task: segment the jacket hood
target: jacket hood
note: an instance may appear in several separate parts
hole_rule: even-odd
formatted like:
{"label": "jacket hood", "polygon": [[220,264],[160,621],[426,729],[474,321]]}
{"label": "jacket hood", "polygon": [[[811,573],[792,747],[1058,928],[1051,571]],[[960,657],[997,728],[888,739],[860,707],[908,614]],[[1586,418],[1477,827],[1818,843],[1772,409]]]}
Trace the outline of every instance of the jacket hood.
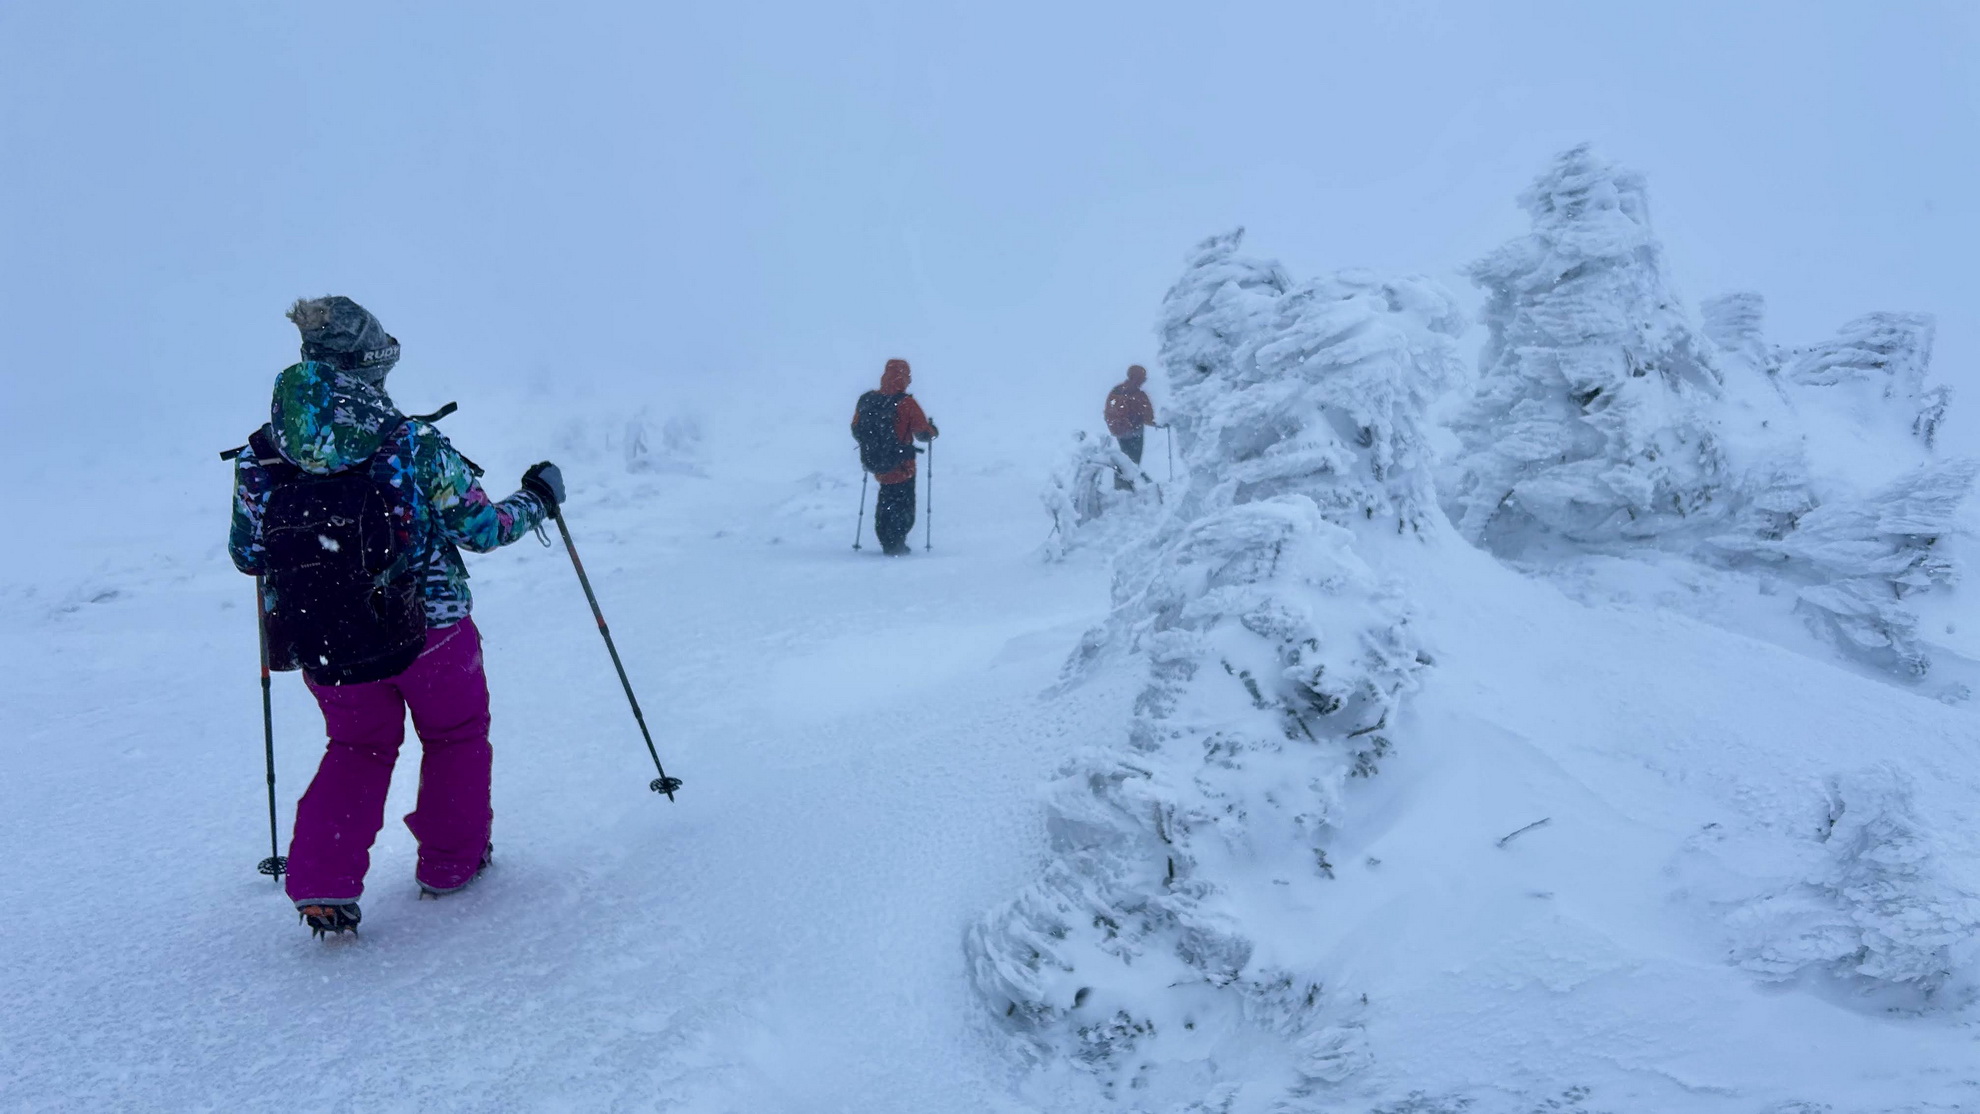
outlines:
{"label": "jacket hood", "polygon": [[887,362],[879,389],[882,394],[892,395],[905,393],[911,381],[911,371],[907,361],[900,359],[892,359]]}
{"label": "jacket hood", "polygon": [[312,360],[290,366],[278,375],[272,397],[270,425],[272,437],[282,456],[308,473],[325,475],[347,469],[370,459],[402,417],[383,390],[360,377]]}
{"label": "jacket hood", "polygon": [[1127,369],[1126,381],[1130,386],[1138,388],[1144,384],[1147,378],[1146,369],[1140,365],[1132,365]]}

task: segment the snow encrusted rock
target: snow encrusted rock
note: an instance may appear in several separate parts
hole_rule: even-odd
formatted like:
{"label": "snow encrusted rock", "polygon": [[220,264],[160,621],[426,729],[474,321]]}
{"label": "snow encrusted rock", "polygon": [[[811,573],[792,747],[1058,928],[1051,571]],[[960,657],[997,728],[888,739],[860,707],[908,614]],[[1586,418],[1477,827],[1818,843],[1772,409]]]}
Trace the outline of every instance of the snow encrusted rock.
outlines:
{"label": "snow encrusted rock", "polygon": [[1730,918],[1736,963],[1770,981],[1789,981],[1811,972],[1838,981],[1877,1007],[1915,1010],[1964,1003],[1946,1000],[1948,988],[1971,983],[1980,933],[1980,900],[1943,877],[1934,860],[1933,840],[1916,821],[1911,778],[1897,765],[1885,764],[1829,779],[1818,863],[1803,881],[1738,908]]}
{"label": "snow encrusted rock", "polygon": [[1046,814],[1051,856],[1037,881],[971,928],[966,943],[973,979],[986,1003],[1033,1057],[1081,1066],[1136,1109],[1186,1109],[1214,1098],[1216,1110],[1319,1110],[1321,1089],[1354,1076],[1370,1059],[1352,995],[1302,959],[1299,944],[1271,926],[1326,904],[1334,866],[1327,854],[1345,795],[1389,753],[1403,703],[1429,661],[1401,589],[1369,560],[1384,545],[1420,545],[1436,514],[1423,414],[1457,368],[1453,340],[1463,323],[1449,294],[1427,279],[1384,280],[1358,271],[1296,284],[1276,265],[1240,257],[1238,232],[1204,242],[1164,301],[1161,333],[1177,440],[1189,468],[1189,485],[1154,534],[1118,563],[1113,619],[1074,656],[1074,675],[1115,647],[1144,653],[1149,673],[1125,737],[1084,751],[1062,769]]}

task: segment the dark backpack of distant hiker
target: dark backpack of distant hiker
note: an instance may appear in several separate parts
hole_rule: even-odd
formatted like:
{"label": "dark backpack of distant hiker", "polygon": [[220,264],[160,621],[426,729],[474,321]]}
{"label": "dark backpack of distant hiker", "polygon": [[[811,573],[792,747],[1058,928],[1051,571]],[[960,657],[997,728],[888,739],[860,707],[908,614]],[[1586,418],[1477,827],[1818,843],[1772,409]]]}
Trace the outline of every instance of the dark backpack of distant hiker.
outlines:
{"label": "dark backpack of distant hiker", "polygon": [[853,432],[859,446],[861,463],[864,470],[877,476],[897,471],[905,466],[915,455],[912,445],[901,440],[898,433],[897,414],[903,394],[886,394],[873,389],[861,395],[857,403]]}
{"label": "dark backpack of distant hiker", "polygon": [[324,476],[309,473],[280,457],[265,427],[250,440],[249,449],[274,481],[261,523],[265,558],[263,584],[270,668],[279,670],[302,669],[311,681],[326,686],[383,680],[407,669],[424,649],[426,620],[415,552],[402,539],[399,522],[411,517],[405,494],[372,478],[366,463]]}

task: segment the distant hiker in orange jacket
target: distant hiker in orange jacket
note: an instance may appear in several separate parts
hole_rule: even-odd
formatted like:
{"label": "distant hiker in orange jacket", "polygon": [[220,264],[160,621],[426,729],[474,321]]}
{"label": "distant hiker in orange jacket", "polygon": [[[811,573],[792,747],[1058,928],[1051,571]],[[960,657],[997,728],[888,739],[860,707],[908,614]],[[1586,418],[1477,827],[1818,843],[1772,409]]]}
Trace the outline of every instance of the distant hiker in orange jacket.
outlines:
{"label": "distant hiker in orange jacket", "polygon": [[[1108,430],[1116,439],[1122,451],[1138,466],[1142,458],[1144,443],[1144,427],[1164,428],[1157,421],[1151,400],[1142,388],[1148,375],[1144,367],[1132,364],[1127,370],[1127,379],[1111,389],[1106,400],[1104,415]],[[1115,484],[1117,489],[1133,489],[1133,484],[1128,478],[1117,473]]]}
{"label": "distant hiker in orange jacket", "polygon": [[894,557],[912,552],[905,540],[915,524],[916,456],[915,441],[929,442],[940,433],[907,389],[912,376],[908,362],[902,359],[889,359],[878,390],[865,392],[858,401],[851,425],[854,438],[859,443],[862,467],[874,476],[880,486],[875,508],[874,529],[884,554]]}

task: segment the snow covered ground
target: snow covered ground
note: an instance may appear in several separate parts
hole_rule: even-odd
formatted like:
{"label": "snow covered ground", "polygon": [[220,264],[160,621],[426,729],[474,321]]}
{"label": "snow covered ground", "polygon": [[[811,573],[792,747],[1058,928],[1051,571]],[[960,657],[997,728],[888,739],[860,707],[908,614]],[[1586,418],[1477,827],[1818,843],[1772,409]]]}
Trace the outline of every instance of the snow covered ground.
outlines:
{"label": "snow covered ground", "polygon": [[[1793,888],[1812,872],[1831,803],[1823,779],[1894,763],[1916,781],[1917,822],[1941,848],[1936,866],[1970,894],[1980,889],[1974,822],[1980,799],[1980,723],[1964,712],[1672,613],[1588,608],[1470,557],[1416,574],[1440,661],[1416,706],[1419,753],[1403,752],[1368,786],[1362,814],[1342,828],[1359,834],[1337,905],[1319,923],[1329,958],[1351,984],[1368,980],[1378,1073],[1392,1089],[1480,1093],[1480,1109],[1532,1109],[1577,1087],[1590,1089],[1585,1108],[1617,1111],[1958,1110],[1980,1106],[1980,1052],[1964,986],[1942,999],[1951,1017],[1919,1018],[1859,989],[1811,973],[1784,984],[1764,984],[1736,965],[1743,942],[1727,914],[1756,895]],[[1542,818],[1549,822],[1500,846],[1498,840]],[[1972,956],[1970,932],[1954,953]]]}
{"label": "snow covered ground", "polygon": [[[688,782],[676,805],[645,791],[652,770],[562,549],[522,544],[472,565],[496,706],[498,867],[475,890],[447,903],[415,901],[409,837],[393,811],[373,861],[362,940],[325,947],[296,926],[278,887],[252,873],[266,843],[249,585],[223,555],[226,468],[202,452],[154,488],[128,493],[180,527],[94,571],[85,539],[70,574],[9,588],[2,656],[15,667],[0,827],[11,975],[0,982],[0,1104],[9,1108],[925,1110],[991,1108],[989,1045],[975,1039],[958,946],[965,921],[1015,882],[1036,834],[1028,800],[1053,753],[1120,712],[1105,700],[1060,707],[1040,701],[1068,646],[1106,602],[1099,571],[1045,567],[1027,555],[1043,535],[1034,492],[961,437],[937,464],[936,550],[901,562],[850,549],[858,491],[850,441],[835,422],[812,422],[797,451],[763,463],[726,421],[704,478],[677,472],[627,472],[615,408],[578,427],[616,445],[590,454],[547,446],[540,409],[512,407],[516,440],[474,436],[493,408],[471,399],[452,432],[465,450],[503,476],[548,450],[573,476],[571,525],[670,768]],[[282,676],[276,711],[283,825],[320,752],[321,720],[295,676]],[[417,762],[402,761],[392,808],[411,798]]]}
{"label": "snow covered ground", "polygon": [[[1062,666],[1110,610],[1109,552],[1134,536],[1117,518],[1051,563],[1040,489],[1122,366],[1145,362],[1168,413],[1152,322],[1190,242],[1240,224],[1301,275],[1359,266],[1425,271],[1474,313],[1455,343],[1470,368],[1491,328],[1458,269],[1530,224],[1508,200],[1558,151],[1589,139],[1651,180],[1671,275],[1596,338],[1619,350],[1654,317],[1751,359],[1711,422],[1734,464],[1800,458],[1779,486],[1853,509],[1825,540],[1862,543],[1889,482],[1924,457],[1980,456],[1972,399],[1961,393],[1920,441],[1908,394],[1864,435],[1865,407],[1776,386],[1876,310],[1937,315],[1934,383],[1969,392],[1974,356],[1975,17],[1971,4],[1333,5],[1005,5],[959,15],[936,6],[399,5],[353,0],[332,20],[298,5],[0,5],[0,461],[10,525],[0,557],[0,1110],[667,1111],[708,1114],[1922,1114],[1980,1110],[1980,610],[1948,576],[1901,600],[1926,676],[1844,659],[1790,607],[1835,568],[1758,545],[1705,561],[1698,543],[1489,557],[1433,512],[1419,541],[1356,540],[1354,558],[1402,584],[1428,664],[1385,735],[1395,746],[1325,822],[1326,878],[1274,874],[1313,848],[1231,844],[1217,909],[1246,929],[1248,970],[1312,973],[1336,1044],[1305,1046],[1269,1012],[1190,1027],[1228,983],[1169,981],[1166,954],[1110,985],[1163,1027],[1160,1062],[1093,1067],[1025,1044],[972,973],[969,936],[1053,863],[1051,781],[1077,753],[1125,749],[1149,661],[1121,652],[1062,687]],[[354,940],[313,941],[257,863],[268,851],[251,588],[224,556],[229,470],[213,457],[263,420],[266,383],[295,350],[286,301],[336,290],[370,304],[407,344],[390,388],[410,411],[461,401],[443,427],[501,488],[546,456],[570,478],[569,520],[681,797],[665,802],[565,555],[530,541],[470,562],[495,705],[497,866],[456,899],[416,901],[407,831],[418,743],[408,741]],[[849,548],[861,490],[845,419],[888,355],[914,360],[917,392],[939,424],[933,550],[899,562]],[[275,685],[282,842],[322,746],[320,717],[296,676]],[[1898,574],[1965,564],[1980,508],[1905,533]],[[1429,434],[1445,457],[1514,440],[1499,422]],[[1058,1035],[1098,1027],[1066,971]],[[1684,480],[1750,500],[1765,468]]]}
{"label": "snow covered ground", "polygon": [[[849,550],[857,490],[837,412],[791,397],[780,450],[766,453],[742,415],[656,398],[654,413],[691,412],[705,432],[700,448],[628,471],[624,399],[557,410],[534,398],[468,397],[451,433],[500,478],[548,451],[573,477],[570,521],[682,795],[675,805],[646,793],[646,759],[564,556],[529,542],[472,563],[496,702],[498,867],[472,891],[448,902],[415,901],[403,813],[416,766],[403,762],[355,942],[313,942],[253,865],[266,851],[249,587],[224,558],[225,468],[200,452],[122,490],[145,521],[115,559],[81,530],[54,569],[8,586],[0,654],[13,666],[0,811],[9,973],[0,984],[0,1104],[12,1109],[508,1109],[742,1111],[1066,1111],[1097,1109],[1090,1083],[1060,1070],[1026,1075],[967,986],[961,944],[966,925],[1019,886],[1042,851],[1037,788],[1066,753],[1124,730],[1140,667],[1123,661],[1062,696],[1044,696],[1068,651],[1106,609],[1105,569],[1087,557],[1046,565],[1035,470],[945,413],[938,374],[920,390],[948,435],[938,448],[936,550],[897,562]],[[1373,1066],[1329,1099],[1339,1111],[1893,1111],[1980,1107],[1980,1049],[1961,985],[1944,990],[1934,1013],[1897,1012],[1817,973],[1773,984],[1736,964],[1755,947],[1732,911],[1818,872],[1829,779],[1896,763],[1912,782],[1914,821],[1939,848],[1931,875],[1949,889],[1980,893],[1980,726],[1969,711],[1665,611],[1586,606],[1456,544],[1395,551],[1438,659],[1392,759],[1355,793],[1327,907],[1272,910],[1281,940],[1362,996]],[[276,713],[283,825],[320,749],[320,720],[295,677],[280,677]],[[394,373],[413,406],[418,370]]]}

